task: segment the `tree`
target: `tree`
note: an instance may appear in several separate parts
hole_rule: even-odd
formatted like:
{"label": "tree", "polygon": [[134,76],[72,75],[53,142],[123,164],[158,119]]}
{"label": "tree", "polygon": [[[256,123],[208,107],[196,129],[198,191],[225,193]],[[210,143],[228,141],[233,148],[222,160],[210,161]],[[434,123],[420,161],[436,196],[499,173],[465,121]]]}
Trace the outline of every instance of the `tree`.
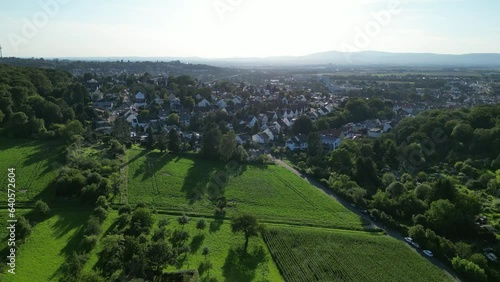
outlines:
{"label": "tree", "polygon": [[155,272],[157,276],[161,275],[163,269],[169,264],[174,264],[177,258],[177,254],[172,249],[165,241],[161,240],[152,243],[148,248],[146,256],[148,261]]}
{"label": "tree", "polygon": [[234,157],[238,145],[236,139],[236,135],[233,130],[228,132],[228,133],[223,135],[221,139],[220,153],[220,157],[223,162],[226,162],[230,160]]}
{"label": "tree", "polygon": [[437,200],[440,199],[444,199],[453,200],[458,192],[449,178],[441,178],[434,184],[433,195],[433,199]]}
{"label": "tree", "polygon": [[179,125],[180,119],[179,115],[175,113],[170,114],[167,118],[167,124],[170,125]]}
{"label": "tree", "polygon": [[184,230],[184,226],[190,222],[191,218],[185,214],[184,214],[178,218],[178,222],[182,227]]}
{"label": "tree", "polygon": [[16,224],[15,232],[16,234],[16,239],[17,239],[22,242],[25,239],[31,234],[31,229],[32,227],[28,220],[23,216],[20,216]]}
{"label": "tree", "polygon": [[154,147],[155,141],[154,143],[154,138],[153,131],[151,126],[149,126],[147,130],[147,146],[150,150],[151,149]]}
{"label": "tree", "polygon": [[304,134],[308,135],[312,130],[313,132],[314,127],[313,120],[312,122],[311,118],[305,115],[302,115],[298,117],[293,126],[293,133],[296,134]]}
{"label": "tree", "polygon": [[487,276],[484,270],[476,264],[468,260],[457,257],[454,257],[451,262],[454,270],[461,275],[468,281],[473,281],[478,282],[487,281]]}
{"label": "tree", "polygon": [[346,102],[345,107],[346,112],[347,110],[347,115],[352,122],[359,122],[367,119],[370,118],[370,112],[369,108],[367,104],[363,99],[357,98],[351,98]]}
{"label": "tree", "polygon": [[251,215],[243,215],[233,219],[231,225],[231,229],[233,233],[237,233],[242,232],[245,238],[244,248],[244,252],[247,252],[248,244],[250,236],[251,237],[257,236],[262,229],[257,220],[257,218]]}
{"label": "tree", "polygon": [[203,230],[207,227],[206,221],[203,218],[199,220],[198,221],[196,225],[196,228],[201,232]]}
{"label": "tree", "polygon": [[81,135],[83,131],[84,130],[81,122],[77,120],[72,120],[74,121],[71,121],[67,124],[66,125],[63,131],[63,136],[69,140],[73,135]]}
{"label": "tree", "polygon": [[319,133],[320,132],[310,132],[308,136],[308,152],[310,156],[319,156],[321,155],[323,150],[323,146],[321,141],[321,137]]}
{"label": "tree", "polygon": [[418,199],[423,200],[429,200],[432,195],[432,189],[429,185],[425,184],[419,184],[415,189],[414,191]]}
{"label": "tree", "polygon": [[203,134],[203,145],[201,150],[201,154],[205,157],[209,159],[218,158],[220,150],[221,144],[221,139],[222,135],[219,127],[214,123],[212,122],[207,125],[205,130]]}
{"label": "tree", "polygon": [[180,147],[181,141],[179,135],[175,129],[171,129],[168,135],[168,149],[172,152],[176,153],[180,151]]}
{"label": "tree", "polygon": [[168,148],[169,142],[169,140],[164,132],[161,132],[158,136],[158,137],[155,143],[154,148],[160,150],[161,153],[165,152]]}
{"label": "tree", "polygon": [[430,207],[425,213],[427,221],[433,229],[442,234],[455,234],[457,218],[457,215],[455,205],[446,199],[441,199],[431,203]]}
{"label": "tree", "polygon": [[386,187],[387,187],[391,184],[396,181],[396,179],[393,173],[389,172],[385,173],[384,173],[382,177],[382,184]]}
{"label": "tree", "polygon": [[134,235],[145,234],[149,233],[149,231],[150,231],[154,221],[150,211],[146,208],[137,208],[132,214],[131,220],[130,223],[130,229]]}
{"label": "tree", "polygon": [[407,192],[405,185],[400,182],[392,182],[386,189],[386,191],[390,197],[396,199],[400,197],[402,195]]}
{"label": "tree", "polygon": [[122,118],[117,118],[113,124],[112,129],[112,136],[116,138],[119,142],[123,143],[129,140],[130,140],[130,127],[126,120]]}
{"label": "tree", "polygon": [[47,215],[50,211],[50,209],[46,202],[45,202],[42,200],[38,200],[35,204],[35,206],[34,211],[38,214],[43,216]]}

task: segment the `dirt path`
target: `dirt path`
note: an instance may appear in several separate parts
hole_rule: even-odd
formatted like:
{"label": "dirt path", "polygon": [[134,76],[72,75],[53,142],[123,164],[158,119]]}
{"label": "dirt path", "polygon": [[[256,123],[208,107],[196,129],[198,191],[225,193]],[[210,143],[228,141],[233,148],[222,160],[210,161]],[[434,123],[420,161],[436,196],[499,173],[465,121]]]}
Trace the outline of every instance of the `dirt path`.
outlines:
{"label": "dirt path", "polygon": [[379,228],[385,231],[387,235],[404,242],[409,248],[420,255],[425,258],[433,264],[438,267],[450,277],[456,281],[462,282],[451,269],[436,258],[430,258],[426,256],[406,243],[403,235],[396,231],[388,228],[382,224],[373,222],[369,216],[364,214],[358,209],[352,206],[351,203],[339,197],[331,191],[327,189],[319,182],[306,176],[295,169],[286,163],[279,159],[273,158],[272,156],[268,156],[277,164],[287,169],[319,189],[340,203],[346,208],[352,212],[356,214],[365,220],[370,223],[366,228]]}

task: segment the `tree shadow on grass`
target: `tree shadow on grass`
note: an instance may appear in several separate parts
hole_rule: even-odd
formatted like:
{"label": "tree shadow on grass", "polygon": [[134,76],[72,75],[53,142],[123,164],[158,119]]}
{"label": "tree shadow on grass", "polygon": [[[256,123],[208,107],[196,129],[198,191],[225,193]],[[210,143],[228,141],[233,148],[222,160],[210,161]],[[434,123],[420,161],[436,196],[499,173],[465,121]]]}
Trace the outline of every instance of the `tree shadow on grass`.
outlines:
{"label": "tree shadow on grass", "polygon": [[214,233],[220,230],[221,227],[224,222],[225,217],[226,215],[225,211],[216,211],[214,214],[214,220],[210,223],[209,227],[209,231],[210,233]]}
{"label": "tree shadow on grass", "polygon": [[192,238],[192,240],[190,244],[191,254],[192,254],[196,253],[197,249],[198,251],[199,249],[203,243],[204,239],[205,239],[205,235],[203,234],[198,234]]}
{"label": "tree shadow on grass", "polygon": [[165,166],[171,161],[175,158],[171,155],[167,153],[151,152],[146,155],[146,158],[144,162],[141,166],[141,172],[143,172],[142,177],[142,181],[148,180],[150,178],[157,173]]}
{"label": "tree shadow on grass", "polygon": [[[60,254],[64,256],[65,258],[69,258],[74,252],[81,253],[81,243],[84,235],[85,225],[86,220],[90,217],[91,211],[89,210],[82,210],[82,211],[66,213],[60,213],[60,219],[52,226],[53,234],[54,238],[60,238],[72,230],[78,228],[74,234],[70,237],[65,246],[61,249]],[[64,265],[61,265],[53,274],[51,278],[52,279],[59,275],[63,275],[64,268],[63,270]]]}
{"label": "tree shadow on grass", "polygon": [[186,175],[184,181],[182,188],[181,188],[190,204],[193,204],[197,201],[202,199],[206,192],[207,187],[212,180],[212,176],[217,169],[218,165],[199,158],[191,158],[194,162],[192,166],[188,170]]}
{"label": "tree shadow on grass", "polygon": [[229,251],[222,269],[223,269],[223,276],[225,277],[225,281],[242,281],[240,282],[249,281],[253,281],[255,277],[255,273],[258,266],[266,261],[266,254],[262,246],[254,247],[249,253],[245,253],[241,247],[237,248],[231,248]]}

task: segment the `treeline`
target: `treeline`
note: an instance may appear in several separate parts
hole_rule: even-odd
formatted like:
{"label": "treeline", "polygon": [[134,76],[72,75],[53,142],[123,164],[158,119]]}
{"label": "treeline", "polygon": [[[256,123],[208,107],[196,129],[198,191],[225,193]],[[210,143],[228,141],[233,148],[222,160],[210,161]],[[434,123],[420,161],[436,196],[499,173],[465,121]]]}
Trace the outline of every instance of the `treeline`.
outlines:
{"label": "treeline", "polygon": [[87,122],[96,117],[96,113],[89,103],[90,99],[89,93],[83,85],[75,81],[71,74],[61,71],[49,69],[40,69],[0,65],[0,127],[4,128],[8,136],[27,138],[34,138],[69,137],[82,132]]}
{"label": "treeline", "polygon": [[498,230],[500,225],[495,214],[499,213],[498,199],[500,192],[500,105],[490,105],[467,109],[426,111],[415,117],[402,120],[391,132],[377,139],[344,140],[340,148],[327,155],[306,153],[291,155],[300,168],[319,179],[331,189],[364,209],[368,209],[372,217],[382,221],[387,225],[411,235],[422,247],[431,249],[436,256],[448,262],[464,277],[474,277],[473,281],[500,281],[500,273],[496,265],[485,258],[483,248],[493,248],[498,254],[500,247],[495,235],[483,229],[475,222],[479,215],[489,214],[488,223]]}

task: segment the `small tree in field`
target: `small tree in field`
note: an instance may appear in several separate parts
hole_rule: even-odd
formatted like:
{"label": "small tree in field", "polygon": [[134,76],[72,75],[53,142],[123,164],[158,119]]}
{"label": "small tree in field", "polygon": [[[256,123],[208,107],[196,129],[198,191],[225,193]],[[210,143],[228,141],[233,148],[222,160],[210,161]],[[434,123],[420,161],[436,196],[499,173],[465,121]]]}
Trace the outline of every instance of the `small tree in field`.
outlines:
{"label": "small tree in field", "polygon": [[183,216],[182,214],[182,216],[178,218],[178,222],[182,227],[184,230],[184,226],[190,222],[191,218],[184,214]]}
{"label": "small tree in field", "polygon": [[262,226],[260,226],[255,216],[249,215],[243,215],[234,219],[233,220],[231,224],[231,229],[233,233],[237,233],[241,232],[244,233],[245,241],[244,248],[244,252],[247,252],[248,242],[250,237],[257,236],[262,229]]}

